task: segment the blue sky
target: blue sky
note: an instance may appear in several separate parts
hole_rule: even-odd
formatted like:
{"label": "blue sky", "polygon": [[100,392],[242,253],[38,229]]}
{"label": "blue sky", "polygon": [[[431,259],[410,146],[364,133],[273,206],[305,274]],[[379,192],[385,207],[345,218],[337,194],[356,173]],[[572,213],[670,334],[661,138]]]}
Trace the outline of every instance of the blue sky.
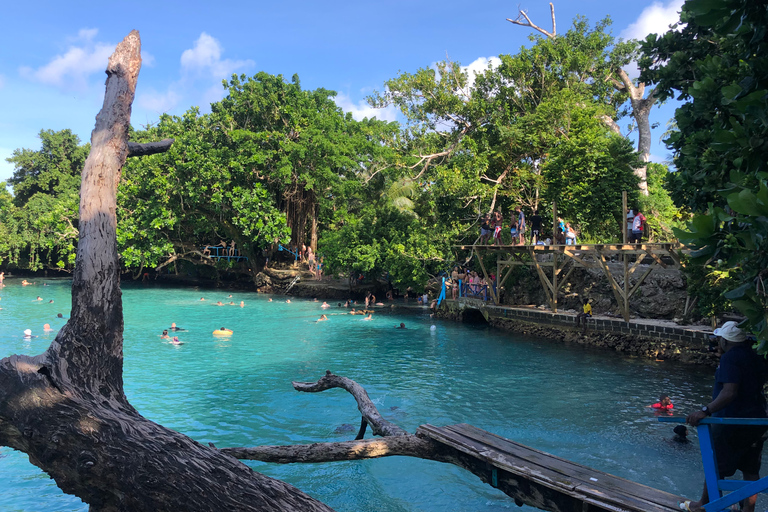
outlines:
{"label": "blue sky", "polygon": [[[125,2],[6,2],[3,8],[4,26],[0,38],[0,182],[11,176],[14,168],[4,160],[17,148],[39,149],[39,130],[71,128],[84,142],[89,140],[95,117],[103,101],[106,61],[117,43],[134,28],[141,32],[143,60],[131,122],[135,128],[156,122],[161,113],[180,114],[195,105],[208,112],[208,105],[224,96],[221,81],[234,73],[250,75],[262,71],[287,77],[298,74],[304,89],[324,88],[337,91],[337,103],[358,118],[375,115],[384,119],[397,119],[394,110],[369,110],[364,97],[401,72],[412,72],[446,58],[476,69],[498,54],[512,54],[528,42],[531,30],[508,23],[505,18],[517,18],[518,4],[537,25],[551,29],[549,3],[544,0],[460,2],[453,0],[328,1],[250,2],[144,1]],[[562,0],[555,3],[558,33],[566,32],[576,14],[584,15],[593,23],[609,14],[613,20],[613,35],[627,38],[641,38],[651,32],[663,32],[676,18],[683,0],[620,2],[613,0]],[[654,132],[652,160],[662,161],[669,156],[659,139],[674,111],[674,103],[655,107],[651,120],[661,124]]]}

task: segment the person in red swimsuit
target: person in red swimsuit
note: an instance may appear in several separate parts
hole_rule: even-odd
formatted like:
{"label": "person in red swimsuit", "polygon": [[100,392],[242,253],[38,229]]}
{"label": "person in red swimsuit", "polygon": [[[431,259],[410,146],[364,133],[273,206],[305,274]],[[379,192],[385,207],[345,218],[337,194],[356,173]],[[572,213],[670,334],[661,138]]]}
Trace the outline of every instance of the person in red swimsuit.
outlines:
{"label": "person in red swimsuit", "polygon": [[654,409],[665,411],[672,409],[674,406],[672,403],[670,398],[666,395],[662,394],[660,397],[660,402],[648,406]]}

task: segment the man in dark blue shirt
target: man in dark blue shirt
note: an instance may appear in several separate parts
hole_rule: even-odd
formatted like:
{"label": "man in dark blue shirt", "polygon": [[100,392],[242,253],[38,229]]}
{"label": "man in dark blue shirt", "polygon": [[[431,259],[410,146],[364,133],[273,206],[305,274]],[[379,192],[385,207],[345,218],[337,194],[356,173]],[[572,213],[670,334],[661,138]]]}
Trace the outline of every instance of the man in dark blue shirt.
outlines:
{"label": "man in dark blue shirt", "polygon": [[[704,418],[708,416],[739,418],[766,418],[766,401],[762,391],[766,378],[766,361],[752,349],[744,332],[738,328],[736,322],[727,322],[720,328],[715,330],[714,334],[717,338],[721,355],[720,364],[716,370],[712,401],[701,409],[688,415],[687,422],[695,427]],[[742,471],[744,480],[754,481],[759,479],[764,434],[767,430],[764,426],[718,425],[711,425],[711,432],[720,478],[731,476],[738,470]],[[705,485],[701,500],[697,502],[685,502],[683,506],[692,511],[703,510],[702,506],[710,502]],[[753,512],[757,496],[752,496],[743,502],[743,511]]]}

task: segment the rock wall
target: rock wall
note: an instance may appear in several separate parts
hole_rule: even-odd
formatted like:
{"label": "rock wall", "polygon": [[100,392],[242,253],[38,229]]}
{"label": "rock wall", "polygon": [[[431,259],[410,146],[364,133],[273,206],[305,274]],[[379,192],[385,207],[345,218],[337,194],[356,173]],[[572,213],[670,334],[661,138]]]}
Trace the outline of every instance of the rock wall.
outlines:
{"label": "rock wall", "polygon": [[[648,276],[640,287],[630,299],[630,314],[638,318],[682,319],[687,298],[686,283],[681,271],[674,269],[655,268]],[[592,299],[593,311],[597,314],[619,315],[618,307],[611,287],[602,269],[576,268],[571,274],[567,282],[562,286],[558,295],[558,310],[581,311],[581,295]],[[533,306],[548,305],[541,283],[535,269],[526,267],[517,267],[506,281],[502,295],[502,304]],[[621,286],[623,286],[623,265],[619,263],[610,263],[609,267]],[[640,265],[629,281],[630,288],[634,286],[638,278],[644,274],[649,265]]]}

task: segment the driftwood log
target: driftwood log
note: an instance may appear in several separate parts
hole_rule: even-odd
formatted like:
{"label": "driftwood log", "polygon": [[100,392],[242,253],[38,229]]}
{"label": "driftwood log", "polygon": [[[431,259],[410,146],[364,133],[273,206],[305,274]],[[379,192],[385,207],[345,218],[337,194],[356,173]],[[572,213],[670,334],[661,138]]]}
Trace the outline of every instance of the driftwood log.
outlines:
{"label": "driftwood log", "polygon": [[123,318],[116,239],[116,193],[122,167],[129,153],[127,138],[132,104],[141,63],[139,33],[133,30],[117,47],[108,64],[105,99],[91,136],[91,150],[82,173],[80,216],[80,236],[73,279],[71,317],[45,353],[35,356],[12,355],[0,361],[0,444],[27,453],[31,462],[50,475],[64,492],[78,496],[94,511],[329,511],[328,507],[285,483],[259,474],[232,457],[143,418],[128,402],[123,389]]}

